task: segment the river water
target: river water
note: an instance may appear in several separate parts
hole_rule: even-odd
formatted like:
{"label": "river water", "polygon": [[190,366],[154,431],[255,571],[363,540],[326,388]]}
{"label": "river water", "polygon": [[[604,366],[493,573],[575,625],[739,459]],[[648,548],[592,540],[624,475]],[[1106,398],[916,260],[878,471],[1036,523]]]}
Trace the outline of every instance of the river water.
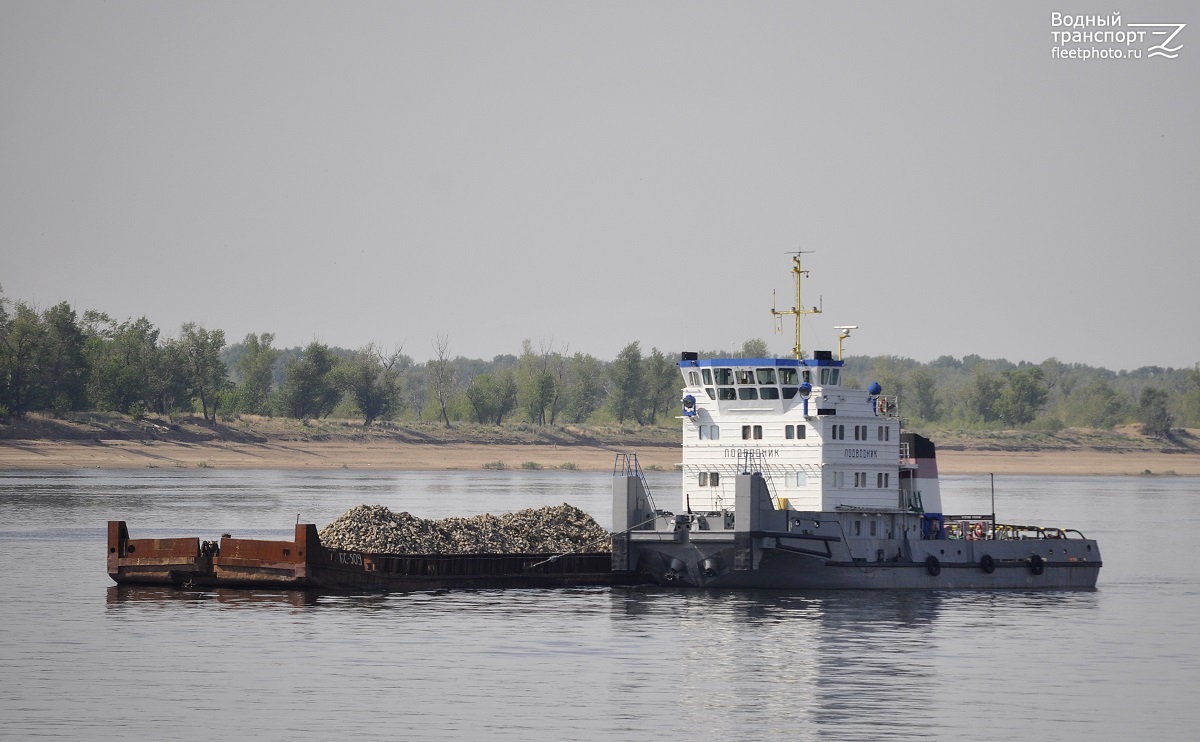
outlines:
{"label": "river water", "polygon": [[[133,537],[233,535],[290,538],[297,518],[323,525],[358,503],[377,503],[432,519],[570,502],[611,526],[610,479],[606,474],[550,471],[417,472],[144,470],[0,473],[0,739],[664,739],[1131,739],[1194,739],[1200,720],[1200,561],[1194,557],[1200,523],[1200,480],[1174,477],[997,478],[997,510],[1001,520],[1077,528],[1100,542],[1104,563],[1097,590],[1080,592],[675,592],[651,588],[447,592],[346,597],[270,591],[117,589],[106,576],[105,522],[125,518]],[[989,512],[988,477],[946,477],[942,497],[951,512]],[[649,474],[660,508],[676,506],[679,474]]]}

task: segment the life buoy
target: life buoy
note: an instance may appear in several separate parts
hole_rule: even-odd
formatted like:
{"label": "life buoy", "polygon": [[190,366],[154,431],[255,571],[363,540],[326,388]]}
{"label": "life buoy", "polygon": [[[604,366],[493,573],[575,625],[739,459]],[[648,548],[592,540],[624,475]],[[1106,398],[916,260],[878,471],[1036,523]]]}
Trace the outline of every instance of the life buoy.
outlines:
{"label": "life buoy", "polygon": [[935,577],[939,575],[941,570],[940,562],[937,557],[933,555],[929,555],[925,561],[925,565],[929,575]]}
{"label": "life buoy", "polygon": [[1035,554],[1030,559],[1030,570],[1033,575],[1042,575],[1045,570],[1045,559],[1039,555]]}
{"label": "life buoy", "polygon": [[995,570],[995,563],[993,557],[990,555],[985,554],[980,560],[980,566],[983,572],[987,574],[992,574]]}

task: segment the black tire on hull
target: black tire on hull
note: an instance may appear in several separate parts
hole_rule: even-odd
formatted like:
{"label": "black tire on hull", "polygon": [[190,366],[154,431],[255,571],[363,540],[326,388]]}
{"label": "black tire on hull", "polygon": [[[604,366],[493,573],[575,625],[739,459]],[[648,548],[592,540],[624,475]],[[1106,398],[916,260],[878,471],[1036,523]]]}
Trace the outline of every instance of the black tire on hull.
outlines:
{"label": "black tire on hull", "polygon": [[980,566],[983,572],[987,574],[992,574],[995,570],[995,561],[991,555],[984,555],[980,561]]}
{"label": "black tire on hull", "polygon": [[1045,570],[1045,560],[1039,555],[1034,554],[1030,560],[1030,570],[1033,575],[1042,575]]}
{"label": "black tire on hull", "polygon": [[935,555],[929,555],[925,561],[925,565],[929,575],[936,577],[940,574],[941,570],[940,562]]}

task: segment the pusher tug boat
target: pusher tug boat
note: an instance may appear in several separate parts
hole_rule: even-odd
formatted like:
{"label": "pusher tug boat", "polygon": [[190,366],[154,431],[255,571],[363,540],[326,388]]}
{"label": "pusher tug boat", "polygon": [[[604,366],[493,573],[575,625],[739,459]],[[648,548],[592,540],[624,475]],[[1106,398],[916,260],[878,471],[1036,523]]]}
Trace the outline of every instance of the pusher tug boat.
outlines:
{"label": "pusher tug boat", "polygon": [[683,492],[678,512],[656,509],[634,458],[619,456],[614,472],[613,570],[635,572],[664,586],[815,589],[866,588],[892,589],[1095,588],[1102,562],[1097,542],[1074,530],[998,523],[994,514],[945,515],[941,500],[934,443],[918,434],[902,432],[897,398],[873,382],[864,390],[843,387],[842,341],[855,326],[840,326],[838,358],[820,349],[807,358],[801,347],[801,318],[821,310],[801,308],[801,280],[807,276],[798,253],[793,258],[796,304],[791,310],[771,310],[774,317],[795,316],[794,357],[699,359],[696,353],[683,353],[679,364],[684,382],[682,405]]}

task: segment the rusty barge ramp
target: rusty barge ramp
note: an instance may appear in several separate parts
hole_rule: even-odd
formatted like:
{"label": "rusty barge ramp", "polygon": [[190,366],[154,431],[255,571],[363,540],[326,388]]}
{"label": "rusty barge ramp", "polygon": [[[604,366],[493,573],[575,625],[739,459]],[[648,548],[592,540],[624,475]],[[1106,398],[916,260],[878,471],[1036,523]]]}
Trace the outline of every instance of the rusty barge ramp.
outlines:
{"label": "rusty barge ramp", "polygon": [[549,588],[638,584],[645,581],[632,573],[613,570],[612,554],[599,552],[560,555],[540,554],[401,555],[360,552],[323,547],[315,524],[297,524],[293,541],[281,541],[222,537],[219,543],[192,537],[153,539],[131,539],[125,521],[108,521],[108,574],[118,585],[166,585],[193,588],[226,587],[372,592],[448,589]]}

